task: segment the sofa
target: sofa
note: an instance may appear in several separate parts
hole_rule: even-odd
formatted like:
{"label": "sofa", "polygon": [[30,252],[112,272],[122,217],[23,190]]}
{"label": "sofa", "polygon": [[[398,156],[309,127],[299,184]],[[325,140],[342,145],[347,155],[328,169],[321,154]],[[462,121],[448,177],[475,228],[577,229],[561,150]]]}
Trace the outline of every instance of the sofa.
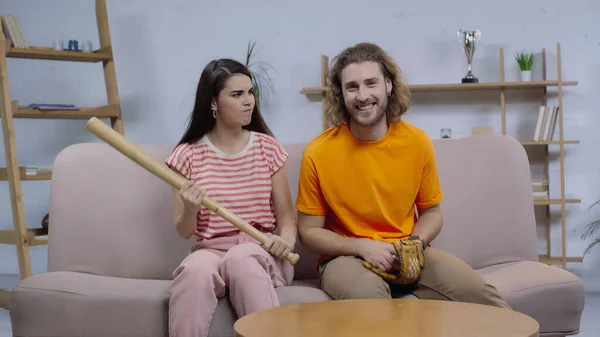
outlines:
{"label": "sofa", "polygon": [[[71,145],[63,150],[55,160],[51,185],[48,271],[22,280],[11,294],[10,317],[14,336],[113,336],[168,336],[168,303],[171,274],[187,253],[194,241],[181,239],[174,230],[171,187],[102,142]],[[570,272],[538,262],[536,233],[528,157],[520,143],[507,136],[487,135],[434,141],[445,200],[443,204],[444,228],[431,245],[451,252],[466,262],[498,289],[513,309],[535,318],[540,323],[540,335],[569,335],[578,333],[584,304],[584,293],[581,281]],[[307,251],[298,243],[296,250],[301,257],[295,268],[295,280],[291,286],[277,289],[282,305],[304,302],[332,300],[319,286],[316,265],[317,256]],[[209,336],[216,337],[233,336],[233,323],[237,318],[228,298],[224,297],[219,302]],[[300,158],[305,144],[284,144],[289,153],[288,176],[293,199],[296,195]],[[173,148],[173,144],[153,144],[140,146],[159,160],[165,159]]]}

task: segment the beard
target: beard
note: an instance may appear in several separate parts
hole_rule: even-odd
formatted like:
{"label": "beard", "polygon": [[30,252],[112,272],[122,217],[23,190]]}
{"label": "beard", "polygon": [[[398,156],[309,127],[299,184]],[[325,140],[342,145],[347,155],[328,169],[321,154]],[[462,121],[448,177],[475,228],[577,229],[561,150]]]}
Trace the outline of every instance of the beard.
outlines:
{"label": "beard", "polygon": [[[382,101],[378,99],[373,98],[364,103],[354,103],[351,107],[346,109],[350,120],[353,123],[360,126],[367,127],[372,126],[377,124],[385,117],[388,105],[387,100]],[[369,109],[365,111],[359,109],[359,105],[360,106],[370,105],[371,104],[375,105]]]}

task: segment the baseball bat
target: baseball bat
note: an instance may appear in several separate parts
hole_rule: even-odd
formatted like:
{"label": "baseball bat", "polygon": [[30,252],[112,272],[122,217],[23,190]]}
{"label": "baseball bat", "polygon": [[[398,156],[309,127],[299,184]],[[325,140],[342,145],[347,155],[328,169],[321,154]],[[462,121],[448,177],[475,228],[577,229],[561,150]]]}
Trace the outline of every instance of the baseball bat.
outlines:
{"label": "baseball bat", "polygon": [[[91,132],[121,153],[148,171],[166,182],[175,188],[179,190],[187,179],[171,170],[168,166],[146,153],[142,149],[108,126],[96,117],[91,117],[85,127]],[[263,244],[267,241],[267,236],[237,216],[227,209],[221,206],[209,197],[205,196],[202,201],[203,205]],[[291,252],[286,256],[286,260],[293,265],[298,261],[299,255],[295,253]]]}

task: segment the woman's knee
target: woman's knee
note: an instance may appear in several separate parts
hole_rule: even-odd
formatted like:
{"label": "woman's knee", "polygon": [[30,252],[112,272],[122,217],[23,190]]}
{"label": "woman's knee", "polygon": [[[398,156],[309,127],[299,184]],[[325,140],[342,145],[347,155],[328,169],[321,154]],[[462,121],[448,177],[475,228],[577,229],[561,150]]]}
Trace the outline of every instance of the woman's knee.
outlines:
{"label": "woman's knee", "polygon": [[234,247],[227,251],[219,266],[219,271],[225,278],[229,279],[234,278],[238,275],[242,276],[247,275],[249,271],[258,269],[267,271],[270,267],[270,264],[268,260],[269,253],[260,246],[254,243],[244,243]]}
{"label": "woman's knee", "polygon": [[186,263],[182,264],[175,269],[173,276],[174,276],[172,286],[175,287],[182,285],[186,288],[191,288],[198,289],[206,287],[209,288],[217,288],[224,285],[223,281],[222,281],[217,268],[211,264],[202,264],[201,261],[195,261],[199,263]]}
{"label": "woman's knee", "polygon": [[228,250],[223,259],[221,263],[223,265],[245,265],[251,262],[257,261],[262,264],[268,257],[269,253],[260,246],[254,243],[244,243],[235,246]]}

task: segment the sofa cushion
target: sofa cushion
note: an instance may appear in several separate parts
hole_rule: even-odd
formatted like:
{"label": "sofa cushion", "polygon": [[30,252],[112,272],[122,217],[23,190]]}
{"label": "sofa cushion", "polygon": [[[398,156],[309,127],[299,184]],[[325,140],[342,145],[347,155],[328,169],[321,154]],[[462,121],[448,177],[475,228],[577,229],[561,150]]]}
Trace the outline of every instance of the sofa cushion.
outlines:
{"label": "sofa cushion", "polygon": [[144,280],[128,279],[73,272],[53,272],[34,275],[22,281],[13,291],[11,297],[10,310],[14,336],[84,336],[88,337],[113,336],[167,336],[167,314],[168,282],[163,280]]}
{"label": "sofa cushion", "polygon": [[[12,292],[10,310],[14,336],[84,336],[88,337],[103,336],[127,336],[162,337],[168,335],[168,305],[170,280],[143,280],[112,277],[67,271],[36,274],[22,281]],[[309,302],[330,300],[329,296],[318,288],[318,280],[293,281],[292,286],[276,289],[282,305]],[[228,297],[222,297],[219,302],[212,324],[209,337],[233,336],[233,325],[237,317]]]}
{"label": "sofa cushion", "polygon": [[546,334],[570,334],[578,332],[585,301],[584,296],[583,286],[579,278],[566,270],[532,261],[523,261],[498,265],[476,270],[488,282],[496,287],[500,293],[514,310],[530,316],[537,320],[540,326],[540,332]]}

